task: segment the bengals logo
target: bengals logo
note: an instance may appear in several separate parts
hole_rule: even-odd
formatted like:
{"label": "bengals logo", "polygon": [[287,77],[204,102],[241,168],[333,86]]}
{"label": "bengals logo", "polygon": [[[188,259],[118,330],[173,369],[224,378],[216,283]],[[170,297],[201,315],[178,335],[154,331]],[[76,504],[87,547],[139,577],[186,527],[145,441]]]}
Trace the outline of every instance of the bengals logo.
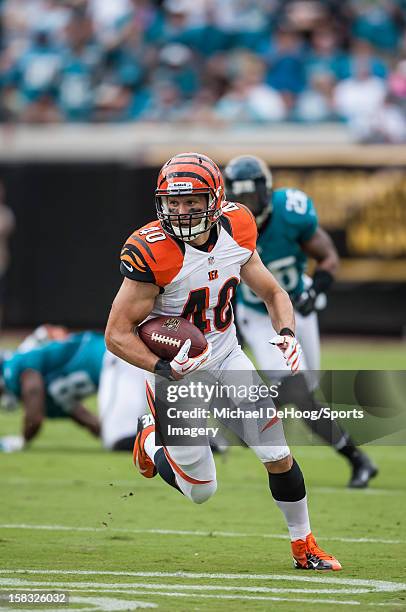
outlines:
{"label": "bengals logo", "polygon": [[180,320],[175,318],[169,318],[165,320],[165,322],[161,326],[165,328],[172,331],[177,331],[180,325]]}

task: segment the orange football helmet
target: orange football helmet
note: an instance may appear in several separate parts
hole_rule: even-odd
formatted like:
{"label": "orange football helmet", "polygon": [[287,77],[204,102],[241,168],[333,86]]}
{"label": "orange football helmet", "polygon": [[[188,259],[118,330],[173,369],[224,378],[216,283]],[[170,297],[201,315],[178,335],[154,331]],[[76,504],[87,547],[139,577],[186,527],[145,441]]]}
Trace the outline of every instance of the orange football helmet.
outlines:
{"label": "orange football helmet", "polygon": [[[219,219],[222,213],[222,204],[225,198],[225,192],[223,178],[218,166],[207,156],[197,153],[190,152],[176,155],[166,162],[159,172],[156,193],[155,191],[157,215],[161,222],[163,228],[167,233],[184,241],[193,240],[196,236],[209,230]],[[192,212],[187,215],[170,212],[168,206],[168,198],[172,196],[186,195],[199,194],[207,195],[207,203],[206,210],[199,212]],[[195,220],[201,221],[197,224],[191,225]],[[190,222],[185,225],[185,218]]]}

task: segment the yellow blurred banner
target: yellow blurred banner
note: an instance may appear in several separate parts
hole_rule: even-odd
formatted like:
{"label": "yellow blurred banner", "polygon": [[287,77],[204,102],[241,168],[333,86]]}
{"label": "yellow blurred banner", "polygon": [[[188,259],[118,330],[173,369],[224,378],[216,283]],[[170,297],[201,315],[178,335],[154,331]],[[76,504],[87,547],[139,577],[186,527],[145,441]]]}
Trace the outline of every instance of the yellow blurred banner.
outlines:
{"label": "yellow blurred banner", "polygon": [[374,258],[343,258],[337,276],[337,281],[348,282],[387,282],[391,283],[406,282],[406,259],[392,260],[385,260]]}
{"label": "yellow blurred banner", "polygon": [[334,235],[336,242],[338,235],[341,254],[349,258],[360,257],[371,257],[376,258],[363,266],[364,271],[370,270],[380,262],[379,258],[386,260],[396,259],[396,266],[381,266],[379,274],[385,272],[386,280],[406,278],[406,174],[405,170],[389,169],[369,170],[333,169],[304,169],[285,171],[275,171],[275,187],[293,186],[306,192],[313,200],[317,209],[321,225]]}

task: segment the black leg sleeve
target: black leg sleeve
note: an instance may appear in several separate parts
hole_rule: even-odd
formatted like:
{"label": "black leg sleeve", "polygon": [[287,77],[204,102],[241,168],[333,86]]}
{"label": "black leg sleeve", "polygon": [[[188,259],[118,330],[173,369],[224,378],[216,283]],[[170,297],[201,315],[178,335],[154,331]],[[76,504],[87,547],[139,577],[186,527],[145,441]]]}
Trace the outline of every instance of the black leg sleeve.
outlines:
{"label": "black leg sleeve", "polygon": [[183,494],[179,488],[176,482],[175,475],[165,455],[163,448],[161,448],[156,451],[154,458],[154,462],[157,470],[162,479],[166,482],[171,486],[176,489]]}
{"label": "black leg sleeve", "polygon": [[275,474],[268,472],[269,481],[269,485],[272,495],[275,500],[293,502],[298,501],[304,498],[306,494],[305,485],[303,475],[299,466],[293,458],[293,465],[289,471]]}
{"label": "black leg sleeve", "polygon": [[[320,414],[323,407],[314,397],[313,392],[309,390],[304,374],[299,374],[293,377],[286,377],[280,384],[278,397],[275,401],[279,407],[288,404],[292,404],[302,413]],[[302,418],[310,429],[314,433],[331,446],[336,447],[344,446],[346,442],[346,434],[337,421],[325,418],[319,418],[313,419],[304,415]]]}

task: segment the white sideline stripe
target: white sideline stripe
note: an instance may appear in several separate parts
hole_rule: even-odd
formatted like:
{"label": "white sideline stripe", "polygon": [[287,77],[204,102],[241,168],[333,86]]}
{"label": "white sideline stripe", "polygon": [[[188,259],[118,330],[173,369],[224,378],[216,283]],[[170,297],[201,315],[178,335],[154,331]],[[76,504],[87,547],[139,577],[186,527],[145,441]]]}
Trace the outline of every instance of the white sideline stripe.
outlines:
{"label": "white sideline stripe", "polygon": [[[303,603],[312,604],[324,604],[351,605],[355,606],[360,604],[360,602],[355,600],[347,600],[318,599],[297,598],[268,596],[235,595],[196,593],[188,593],[173,591],[136,590],[136,595],[148,595],[170,597],[181,597],[205,599],[239,600],[272,601],[282,601]],[[89,592],[100,592],[100,590],[94,589],[85,589]],[[85,590],[81,589],[78,589],[70,587],[72,591],[76,591],[81,592]],[[129,594],[134,593],[131,591],[126,592]],[[179,588],[177,584],[175,588]],[[124,590],[122,593],[126,593]]]}
{"label": "white sideline stripe", "polygon": [[[363,602],[352,600],[337,600],[323,599],[270,597],[227,595],[216,595],[197,593],[184,593],[177,591],[163,591],[160,589],[174,587],[183,591],[189,588],[196,590],[202,589],[209,590],[217,587],[198,585],[153,585],[147,584],[131,590],[116,587],[113,585],[107,585],[108,588],[101,588],[100,583],[90,583],[90,587],[85,587],[85,583],[62,583],[68,587],[71,592],[104,593],[112,592],[116,594],[125,594],[134,595],[134,589],[137,595],[147,595],[181,597],[193,597],[206,598],[227,599],[273,601],[288,601],[315,604],[316,603],[322,603],[348,605],[359,605]],[[32,583],[29,581],[19,581],[20,589],[26,589],[28,585],[32,591],[42,590],[44,584],[49,584],[54,587],[61,586],[61,583]],[[388,602],[372,603],[365,602],[365,604],[371,606],[399,606],[403,607],[403,603],[393,602]],[[245,587],[230,587],[234,590],[241,590]],[[14,581],[10,581],[9,586],[16,588]],[[330,591],[323,591],[323,593],[334,593],[337,591],[332,590]],[[42,587],[36,589],[33,584],[41,585]],[[297,590],[293,589],[287,592],[297,593]],[[8,589],[5,587],[0,587],[0,591]],[[345,590],[336,592],[346,593]],[[257,592],[262,592],[259,587]],[[308,593],[315,593],[309,590]],[[78,584],[84,585],[79,587]]]}
{"label": "white sideline stripe", "polygon": [[[225,537],[234,538],[256,537],[270,539],[278,539],[287,540],[289,536],[282,534],[269,534],[236,532],[214,531],[196,531],[182,530],[160,529],[135,529],[100,527],[80,527],[57,525],[8,524],[0,524],[0,529],[18,529],[59,531],[82,532],[91,532],[149,534],[169,535]],[[320,540],[327,541],[333,541],[349,543],[358,543],[387,544],[391,545],[406,544],[406,540],[400,540],[373,538],[345,538],[332,536],[330,537],[320,537]]]}
{"label": "white sideline stripe", "polygon": [[32,588],[37,586],[40,591],[39,587],[68,588],[74,587],[86,590],[93,587],[105,591],[110,591],[126,593],[132,593],[127,589],[137,590],[141,588],[157,589],[158,590],[175,588],[184,591],[235,591],[251,593],[272,593],[319,594],[323,595],[340,594],[352,595],[357,594],[371,594],[371,588],[329,588],[325,589],[303,588],[285,588],[254,586],[215,585],[159,583],[121,583],[117,584],[93,582],[76,582],[32,581],[28,580],[0,578],[0,591],[9,587]]}
{"label": "white sideline stripe", "polygon": [[0,569],[0,574],[27,574],[42,575],[47,574],[52,575],[99,576],[121,576],[154,578],[155,577],[195,579],[244,580],[274,580],[317,583],[356,586],[373,588],[377,591],[382,592],[394,592],[406,590],[406,584],[402,583],[368,579],[357,579],[333,577],[317,574],[312,576],[276,574],[220,573],[186,572],[182,571],[174,572],[145,572],[123,571],[95,570],[58,570],[36,569]]}

